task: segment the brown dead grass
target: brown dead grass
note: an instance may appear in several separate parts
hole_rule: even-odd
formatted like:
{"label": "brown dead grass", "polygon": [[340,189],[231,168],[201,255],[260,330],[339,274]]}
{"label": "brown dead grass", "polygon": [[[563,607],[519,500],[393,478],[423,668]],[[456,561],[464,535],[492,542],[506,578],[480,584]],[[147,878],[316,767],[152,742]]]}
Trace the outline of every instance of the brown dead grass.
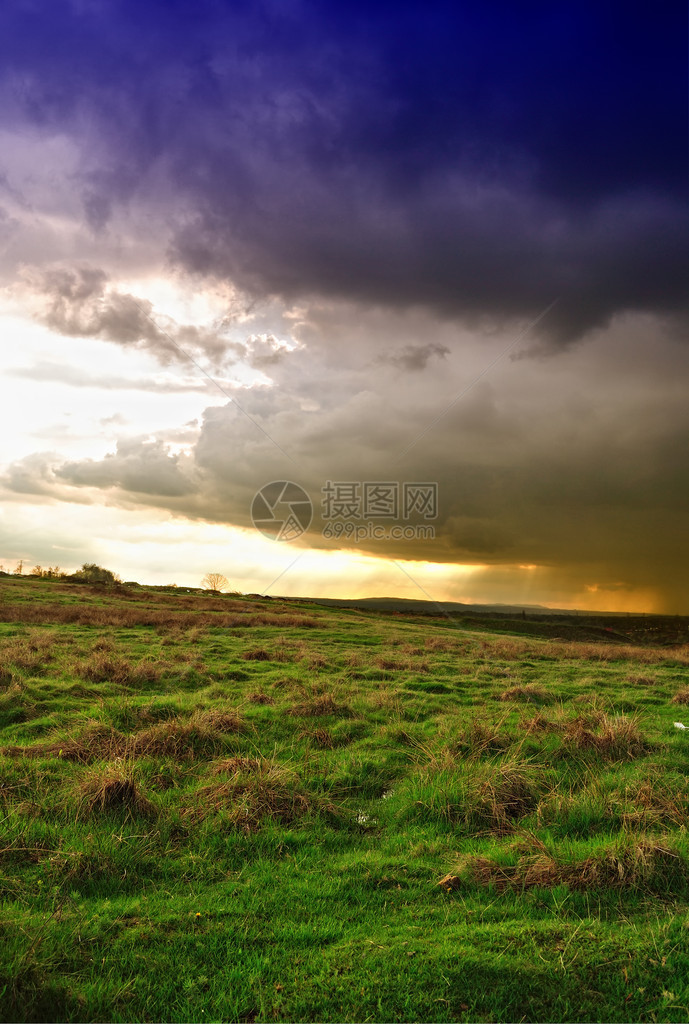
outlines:
{"label": "brown dead grass", "polygon": [[261,692],[255,692],[247,696],[248,702],[257,705],[274,705],[276,702],[274,697],[268,694]]}
{"label": "brown dead grass", "polygon": [[689,644],[682,644],[666,647],[645,647],[640,645],[613,643],[606,641],[584,642],[555,639],[547,641],[524,638],[486,638],[479,642],[480,649],[490,658],[510,661],[525,658],[536,658],[559,661],[564,660],[599,662],[628,661],[649,665],[666,663],[677,664],[689,664]]}
{"label": "brown dead grass", "polygon": [[678,705],[685,705],[689,704],[689,687],[684,687],[677,692],[672,699],[671,703]]}
{"label": "brown dead grass", "polygon": [[515,865],[505,865],[486,857],[470,857],[457,873],[445,876],[437,883],[448,891],[473,883],[482,886],[492,885],[499,891],[510,889],[550,888],[563,885],[575,890],[640,888],[655,883],[660,884],[683,865],[683,860],[674,849],[655,840],[641,839],[636,842],[609,848],[577,862],[569,862],[557,859],[539,843],[537,852],[521,856]]}
{"label": "brown dead grass", "polygon": [[539,649],[541,653],[558,659],[608,662],[615,661],[632,661],[645,664],[659,664],[665,662],[680,664],[689,664],[689,645],[685,644],[662,648],[658,647],[649,648],[627,644],[567,642],[556,641],[541,645]]}
{"label": "brown dead grass", "polygon": [[[78,593],[80,600],[64,604],[46,601],[28,602],[24,601],[6,602],[0,605],[0,621],[48,624],[73,624],[97,627],[128,628],[143,626],[166,632],[174,628],[188,629],[192,627],[203,629],[210,627],[233,628],[249,628],[260,626],[315,628],[322,624],[317,617],[297,614],[287,611],[282,613],[252,612],[237,602],[240,612],[214,611],[200,599],[193,604],[193,610],[172,610],[129,606],[123,603],[89,602],[89,595]],[[74,597],[73,589],[69,594]]]}
{"label": "brown dead grass", "polygon": [[404,712],[404,704],[398,692],[387,688],[378,688],[371,694],[367,695],[367,703],[373,708],[379,710],[384,710],[388,713],[390,717],[401,717]]}
{"label": "brown dead grass", "polygon": [[405,641],[392,641],[393,644],[400,644],[403,652],[410,657],[423,656],[426,652],[426,648],[420,647]]}
{"label": "brown dead grass", "polygon": [[55,660],[55,640],[48,635],[48,631],[33,630],[20,639],[15,637],[6,639],[2,645],[2,661],[10,668],[24,672],[33,673],[44,669],[46,665]]}

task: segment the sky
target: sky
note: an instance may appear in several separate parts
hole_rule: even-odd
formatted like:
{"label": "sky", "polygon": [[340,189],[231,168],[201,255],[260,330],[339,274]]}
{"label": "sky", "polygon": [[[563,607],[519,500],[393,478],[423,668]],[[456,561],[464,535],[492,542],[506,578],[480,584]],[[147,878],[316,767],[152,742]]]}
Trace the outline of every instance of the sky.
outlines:
{"label": "sky", "polygon": [[687,11],[685,4],[434,2],[271,0],[3,0],[0,23],[0,565],[58,565],[69,571],[90,560],[138,582],[198,586],[205,572],[218,571],[240,592],[339,597],[383,596],[689,615],[689,440]]}

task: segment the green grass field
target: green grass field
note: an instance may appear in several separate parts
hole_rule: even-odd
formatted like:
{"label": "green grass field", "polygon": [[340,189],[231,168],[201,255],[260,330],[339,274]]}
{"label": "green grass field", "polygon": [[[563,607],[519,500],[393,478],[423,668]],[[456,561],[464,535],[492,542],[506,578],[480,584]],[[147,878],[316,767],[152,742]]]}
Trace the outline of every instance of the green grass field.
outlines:
{"label": "green grass field", "polygon": [[3,1020],[154,1021],[688,1021],[689,1015],[689,734],[673,726],[689,716],[689,647],[560,641],[466,623],[266,600],[4,578],[0,583],[0,929],[0,1014]]}

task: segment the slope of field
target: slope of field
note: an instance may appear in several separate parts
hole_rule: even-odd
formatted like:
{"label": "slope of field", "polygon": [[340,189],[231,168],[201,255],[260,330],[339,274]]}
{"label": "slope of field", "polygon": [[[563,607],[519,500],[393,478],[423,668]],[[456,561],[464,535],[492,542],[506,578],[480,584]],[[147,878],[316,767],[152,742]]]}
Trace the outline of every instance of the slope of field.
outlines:
{"label": "slope of field", "polygon": [[3,1020],[228,1021],[685,1021],[689,1016],[689,737],[689,691],[689,648],[555,641],[433,619],[232,596],[179,595],[136,588],[93,588],[23,578],[0,580],[0,1016]]}

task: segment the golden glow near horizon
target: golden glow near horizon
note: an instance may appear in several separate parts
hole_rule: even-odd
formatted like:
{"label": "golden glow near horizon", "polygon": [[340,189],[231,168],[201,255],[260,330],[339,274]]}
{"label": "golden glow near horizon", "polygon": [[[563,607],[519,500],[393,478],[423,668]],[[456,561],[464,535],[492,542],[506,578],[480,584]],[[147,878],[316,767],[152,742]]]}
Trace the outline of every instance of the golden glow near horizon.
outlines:
{"label": "golden glow near horizon", "polygon": [[[521,605],[535,604],[566,609],[652,613],[657,608],[653,592],[618,594],[584,586],[579,593],[559,593],[553,601],[548,578],[520,589],[516,579],[543,573],[547,578],[553,570],[530,565],[528,575],[520,565],[460,565],[397,559],[393,561],[350,550],[323,551],[300,544],[285,544],[268,540],[256,531],[170,517],[158,511],[82,505],[42,505],[16,503],[0,509],[0,536],[4,539],[0,562],[6,571],[12,571],[21,557],[26,573],[36,561],[43,566],[57,564],[71,572],[83,560],[96,560],[126,579],[146,584],[197,587],[207,571],[220,571],[228,577],[230,588],[245,593],[267,593],[273,596],[351,598],[392,597],[423,601]],[[89,536],[90,549],[79,547],[78,561],[74,561],[75,537]],[[8,550],[6,537],[15,535],[20,539]]]}

